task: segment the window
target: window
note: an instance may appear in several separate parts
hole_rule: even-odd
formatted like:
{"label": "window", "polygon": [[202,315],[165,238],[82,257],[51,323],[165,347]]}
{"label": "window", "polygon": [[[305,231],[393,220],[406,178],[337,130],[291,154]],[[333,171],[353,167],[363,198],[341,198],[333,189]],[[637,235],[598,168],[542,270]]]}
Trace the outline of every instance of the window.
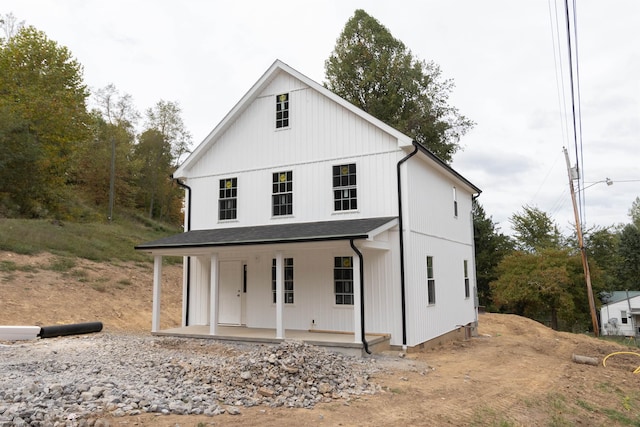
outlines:
{"label": "window", "polygon": [[289,126],[289,94],[281,94],[276,96],[276,129],[284,128]]}
{"label": "window", "polygon": [[435,284],[433,264],[433,256],[427,256],[427,301],[428,305],[434,305],[436,301],[435,300]]}
{"label": "window", "polygon": [[272,211],[273,216],[292,215],[292,171],[273,173],[272,182],[273,195],[272,196],[273,206]]}
{"label": "window", "polygon": [[627,312],[624,310],[622,310],[621,313],[621,323],[623,324],[627,324],[628,322]]}
{"label": "window", "polygon": [[338,305],[354,305],[353,282],[353,278],[352,257],[335,257],[334,262],[334,281],[335,303]]}
{"label": "window", "polygon": [[468,261],[464,259],[463,263],[464,277],[464,281],[465,299],[470,297],[470,291],[468,271]]}
{"label": "window", "polygon": [[353,210],[357,209],[356,169],[356,163],[333,166],[333,180],[334,202],[334,210],[337,211]]}
{"label": "window", "polygon": [[[293,258],[284,258],[284,289],[283,300],[285,304],[294,304],[294,292],[293,269]],[[272,285],[273,303],[276,303],[276,259],[272,259]]]}
{"label": "window", "polygon": [[457,198],[457,194],[456,187],[453,187],[453,201],[454,217],[458,218],[458,209]]}
{"label": "window", "polygon": [[221,179],[219,183],[219,220],[223,220],[236,219],[237,215],[237,178],[231,178],[227,179]]}

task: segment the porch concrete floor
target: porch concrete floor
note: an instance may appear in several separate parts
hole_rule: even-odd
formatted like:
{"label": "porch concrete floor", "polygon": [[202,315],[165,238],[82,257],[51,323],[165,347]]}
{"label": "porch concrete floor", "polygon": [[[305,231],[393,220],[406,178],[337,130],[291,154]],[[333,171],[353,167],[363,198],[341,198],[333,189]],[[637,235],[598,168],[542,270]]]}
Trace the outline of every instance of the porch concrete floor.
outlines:
{"label": "porch concrete floor", "polygon": [[[170,336],[190,338],[203,338],[227,341],[254,343],[277,344],[286,340],[301,340],[308,344],[325,347],[331,350],[354,354],[361,354],[364,346],[361,342],[354,342],[354,334],[337,332],[324,331],[318,332],[306,330],[297,330],[289,329],[285,330],[285,339],[276,338],[276,330],[268,328],[250,328],[242,326],[227,326],[219,325],[217,329],[217,335],[210,335],[210,325],[194,325],[190,326],[166,329],[151,334],[159,336]],[[371,351],[384,349],[388,348],[390,337],[386,335],[375,334],[377,335],[366,335],[366,340]]]}

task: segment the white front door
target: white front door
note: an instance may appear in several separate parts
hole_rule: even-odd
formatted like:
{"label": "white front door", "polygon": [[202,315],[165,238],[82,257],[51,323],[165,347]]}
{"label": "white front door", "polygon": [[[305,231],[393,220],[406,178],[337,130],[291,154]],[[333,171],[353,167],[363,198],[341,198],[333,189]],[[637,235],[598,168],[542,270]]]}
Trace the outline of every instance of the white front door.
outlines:
{"label": "white front door", "polygon": [[242,264],[238,261],[223,261],[219,263],[219,291],[218,295],[219,313],[219,324],[237,325],[241,325],[242,313],[241,307],[242,301]]}

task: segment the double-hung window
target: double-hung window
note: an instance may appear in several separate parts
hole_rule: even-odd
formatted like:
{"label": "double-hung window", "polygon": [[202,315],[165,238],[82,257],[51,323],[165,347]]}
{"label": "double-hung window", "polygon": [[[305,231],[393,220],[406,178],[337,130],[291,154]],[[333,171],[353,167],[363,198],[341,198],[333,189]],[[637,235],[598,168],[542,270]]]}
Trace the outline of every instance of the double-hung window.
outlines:
{"label": "double-hung window", "polygon": [[292,186],[292,171],[281,172],[273,173],[272,178],[272,216],[293,215],[293,203],[292,199],[293,195]]}
{"label": "double-hung window", "polygon": [[237,178],[229,178],[219,180],[219,220],[237,219]]}
{"label": "double-hung window", "polygon": [[427,264],[427,305],[434,305],[436,302],[435,284],[434,271],[433,260],[433,256],[427,256],[426,260]]}
{"label": "double-hung window", "polygon": [[357,209],[356,167],[355,163],[339,165],[333,166],[333,181],[334,203],[334,211],[340,211],[353,210]]}
{"label": "double-hung window", "polygon": [[[284,289],[283,300],[285,304],[294,304],[294,275],[293,258],[284,258]],[[276,304],[276,259],[272,259],[272,296],[273,294],[272,302]]]}
{"label": "double-hung window", "polygon": [[285,128],[289,126],[289,94],[287,93],[285,94],[281,94],[276,96],[276,129]]}
{"label": "double-hung window", "polygon": [[458,209],[457,196],[457,192],[456,187],[452,187],[453,191],[453,209],[454,217],[457,218],[458,216]]}
{"label": "double-hung window", "polygon": [[470,283],[468,273],[468,260],[464,260],[463,263],[464,281],[464,285],[465,299],[470,297]]}
{"label": "double-hung window", "polygon": [[354,289],[353,276],[352,257],[334,257],[334,282],[335,304],[338,305],[354,305]]}

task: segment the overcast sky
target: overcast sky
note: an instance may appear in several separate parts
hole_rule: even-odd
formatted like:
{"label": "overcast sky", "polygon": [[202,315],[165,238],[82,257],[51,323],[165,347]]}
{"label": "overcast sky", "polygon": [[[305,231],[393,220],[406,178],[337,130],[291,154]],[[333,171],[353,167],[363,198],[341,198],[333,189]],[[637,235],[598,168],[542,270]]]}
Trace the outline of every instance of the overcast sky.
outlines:
{"label": "overcast sky", "polygon": [[[321,84],[324,80],[324,64],[346,22],[359,7],[380,21],[420,59],[437,62],[446,78],[453,79],[456,86],[449,102],[477,124],[460,142],[465,150],[455,155],[452,167],[483,190],[479,201],[504,233],[511,233],[508,218],[528,203],[550,214],[566,234],[572,230],[573,217],[563,146],[568,146],[572,165],[576,163],[571,119],[562,114],[571,111],[563,0],[475,0],[367,1],[357,0],[289,1],[95,0],[2,0],[0,14],[10,13],[45,32],[49,38],[67,47],[84,67],[85,83],[94,90],[112,83],[122,92],[130,94],[141,113],[160,100],[180,102],[184,121],[197,146],[277,58]],[[615,184],[598,183],[584,190],[586,226],[629,223],[628,210],[640,191],[639,145],[640,133],[640,0],[579,0],[577,7],[578,55],[584,178],[585,187],[609,177]]]}

